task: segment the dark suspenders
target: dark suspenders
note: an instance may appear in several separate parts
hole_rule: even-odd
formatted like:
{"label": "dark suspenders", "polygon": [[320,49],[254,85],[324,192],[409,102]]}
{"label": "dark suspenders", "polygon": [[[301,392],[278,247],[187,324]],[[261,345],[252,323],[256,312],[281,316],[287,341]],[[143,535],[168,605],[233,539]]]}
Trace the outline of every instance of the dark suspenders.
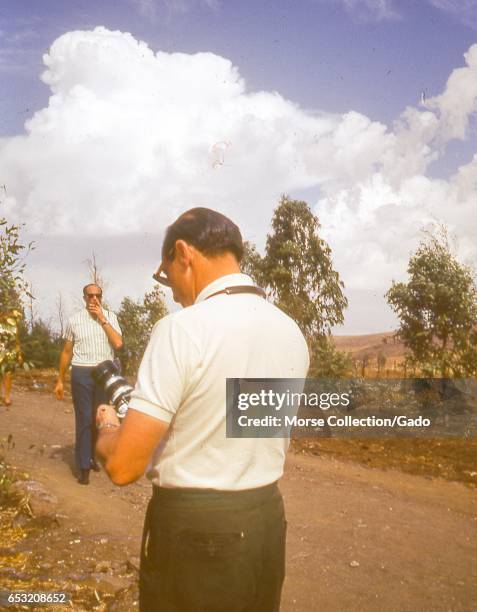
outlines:
{"label": "dark suspenders", "polygon": [[243,285],[245,286],[232,286],[216,292],[207,297],[206,299],[222,294],[232,295],[242,293],[248,293],[257,295],[265,299],[266,295],[265,291],[261,287],[255,286]]}

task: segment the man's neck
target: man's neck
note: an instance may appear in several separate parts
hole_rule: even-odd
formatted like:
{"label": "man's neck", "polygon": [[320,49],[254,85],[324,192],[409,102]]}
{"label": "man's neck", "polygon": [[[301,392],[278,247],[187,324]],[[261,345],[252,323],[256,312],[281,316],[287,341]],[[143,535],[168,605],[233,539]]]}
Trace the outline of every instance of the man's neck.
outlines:
{"label": "man's neck", "polygon": [[241,272],[238,262],[233,255],[226,255],[215,258],[204,258],[204,262],[197,271],[195,289],[195,298],[199,295],[204,288],[216,280],[224,276],[231,274],[237,274]]}

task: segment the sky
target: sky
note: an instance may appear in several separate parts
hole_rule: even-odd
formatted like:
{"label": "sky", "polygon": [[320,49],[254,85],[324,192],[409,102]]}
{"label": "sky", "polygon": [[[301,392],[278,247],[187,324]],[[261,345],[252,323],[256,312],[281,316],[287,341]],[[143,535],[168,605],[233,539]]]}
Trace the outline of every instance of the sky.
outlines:
{"label": "sky", "polygon": [[60,292],[68,313],[80,305],[81,287],[89,280],[87,261],[94,253],[106,282],[105,293],[111,306],[117,309],[123,296],[139,297],[151,289],[165,229],[180,212],[197,205],[218,209],[238,223],[245,238],[263,249],[274,208],[283,194],[306,201],[319,219],[321,236],[328,241],[349,302],[344,324],[333,331],[338,334],[360,334],[393,330],[398,324],[383,295],[394,280],[405,280],[408,259],[427,230],[446,224],[458,259],[476,267],[477,154],[477,0],[241,0],[88,0],[64,1],[1,0],[0,13],[0,215],[25,223],[24,238],[36,243],[26,262],[33,289],[36,314],[56,325],[56,305]]}

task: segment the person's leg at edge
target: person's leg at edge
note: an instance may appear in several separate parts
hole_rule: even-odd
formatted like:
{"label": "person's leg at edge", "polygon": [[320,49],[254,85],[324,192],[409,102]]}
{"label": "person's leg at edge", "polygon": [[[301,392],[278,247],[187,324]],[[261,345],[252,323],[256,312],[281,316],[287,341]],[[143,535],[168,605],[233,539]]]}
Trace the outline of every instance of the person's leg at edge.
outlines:
{"label": "person's leg at edge", "polygon": [[10,406],[12,402],[11,399],[11,395],[13,380],[13,372],[8,371],[3,374],[4,396],[4,401],[6,406]]}

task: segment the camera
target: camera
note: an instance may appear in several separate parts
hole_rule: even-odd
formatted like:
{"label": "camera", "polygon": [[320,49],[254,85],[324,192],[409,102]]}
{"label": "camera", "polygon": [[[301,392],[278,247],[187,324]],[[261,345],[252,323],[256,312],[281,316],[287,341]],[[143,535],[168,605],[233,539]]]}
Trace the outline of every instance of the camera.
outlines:
{"label": "camera", "polygon": [[127,412],[130,395],[133,390],[133,388],[121,374],[116,365],[111,360],[107,360],[100,363],[93,369],[92,376],[96,383],[103,388],[107,396],[108,400],[115,408],[119,418],[123,419]]}

